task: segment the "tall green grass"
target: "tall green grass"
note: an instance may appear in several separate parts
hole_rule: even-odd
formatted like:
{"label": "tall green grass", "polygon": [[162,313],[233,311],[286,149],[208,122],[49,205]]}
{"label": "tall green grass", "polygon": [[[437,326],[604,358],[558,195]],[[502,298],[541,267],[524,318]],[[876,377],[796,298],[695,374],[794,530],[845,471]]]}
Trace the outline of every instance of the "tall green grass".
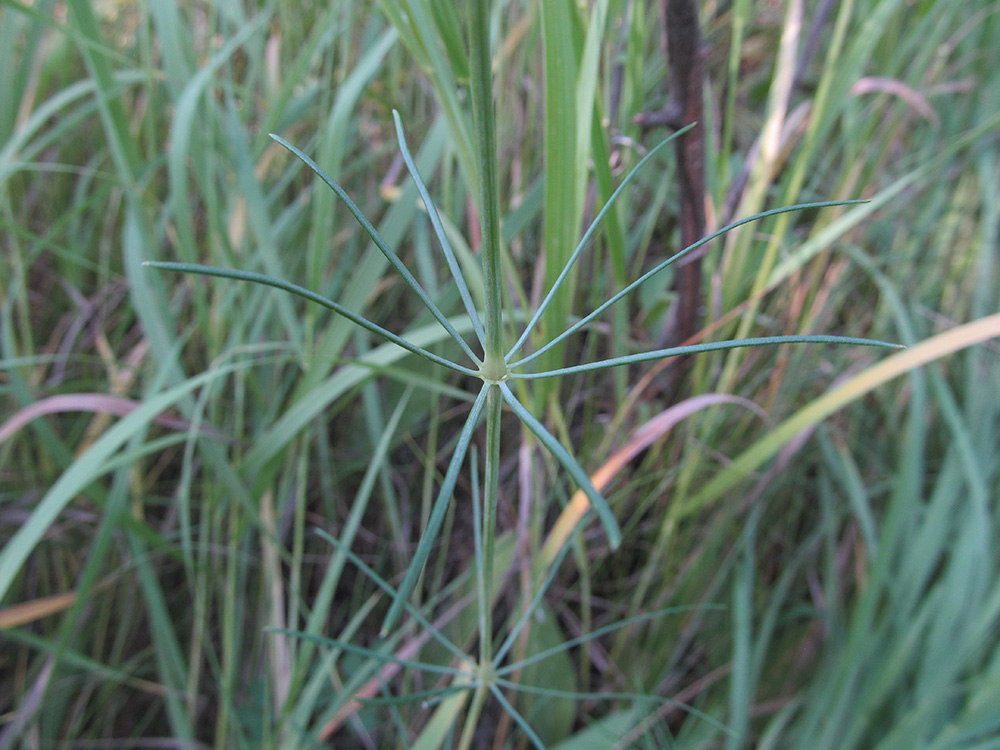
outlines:
{"label": "tall green grass", "polygon": [[[769,217],[715,240],[708,253],[705,339],[826,333],[904,341],[911,349],[876,362],[870,351],[807,346],[700,354],[680,393],[661,393],[656,364],[637,361],[615,375],[587,369],[514,393],[575,455],[607,498],[626,540],[614,555],[590,529],[566,534],[588,507],[533,435],[505,414],[493,570],[481,570],[479,477],[464,473],[400,627],[377,634],[434,503],[474,395],[457,379],[293,296],[225,280],[151,273],[141,261],[168,258],[290,279],[448,360],[462,351],[393,273],[338,201],[266,134],[276,131],[338,180],[459,332],[473,341],[464,303],[437,257],[427,206],[399,158],[391,109],[397,109],[477,308],[485,306],[478,260],[475,136],[464,95],[471,76],[462,17],[441,2],[304,4],[114,5],[16,3],[0,8],[0,34],[16,52],[1,74],[0,217],[4,229],[0,303],[2,416],[17,418],[0,443],[2,747],[167,739],[192,747],[456,745],[460,738],[503,746],[990,747],[1000,726],[996,686],[996,511],[998,279],[996,13],[992,5],[858,0],[836,6],[796,84],[815,8],[738,3],[705,11],[710,73],[705,102],[718,140],[708,162],[715,227],[778,205],[864,197],[871,203]],[[655,13],[638,3],[507,3],[491,9],[503,292],[510,305],[535,310],[585,228],[633,165],[666,134],[639,143],[632,116],[661,105],[663,68]],[[527,354],[673,253],[670,159],[657,157],[626,188],[544,318]],[[654,349],[670,293],[654,280],[541,359],[548,370]],[[469,676],[484,626],[474,595],[492,580],[497,688],[470,721]],[[127,417],[87,411],[94,392],[132,401]],[[700,394],[745,398],[767,411],[764,420],[721,399],[687,401]],[[508,341],[527,322],[510,315]]]}

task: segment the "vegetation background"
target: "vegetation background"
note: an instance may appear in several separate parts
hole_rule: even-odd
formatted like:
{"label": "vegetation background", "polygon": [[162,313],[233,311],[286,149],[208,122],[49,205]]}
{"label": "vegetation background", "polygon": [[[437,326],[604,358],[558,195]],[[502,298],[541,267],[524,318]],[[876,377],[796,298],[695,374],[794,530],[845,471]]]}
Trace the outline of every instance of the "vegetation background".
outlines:
{"label": "vegetation background", "polygon": [[[0,524],[0,747],[450,747],[461,741],[468,674],[435,633],[475,659],[473,477],[464,476],[414,601],[427,619],[411,615],[385,640],[377,632],[388,601],[377,580],[399,583],[471,404],[466,385],[323,310],[269,288],[148,270],[143,260],[183,260],[269,273],[318,291],[427,347],[452,347],[332,194],[266,134],[276,132],[304,150],[343,185],[457,325],[462,310],[397,147],[391,109],[397,110],[476,296],[478,236],[464,3],[427,0],[0,2],[0,14]],[[833,333],[905,342],[906,352],[809,345],[700,354],[681,372],[671,360],[544,381],[523,395],[604,489],[624,534],[615,553],[594,523],[566,540],[567,557],[517,633],[509,687],[475,719],[474,747],[1000,748],[1000,575],[997,546],[1000,439],[1000,3],[939,0],[704,1],[707,211],[711,228],[791,202],[869,198],[870,203],[769,217],[713,241],[704,257],[705,342],[746,335]],[[637,0],[494,2],[492,21],[507,295],[515,308],[530,309],[624,173],[665,136],[634,123],[667,101],[663,32],[655,5]],[[527,431],[509,421],[500,475],[495,609],[502,638],[536,592],[539,560],[550,559],[576,488]],[[676,180],[667,148],[631,184],[544,324],[550,335],[677,250]],[[669,272],[658,276],[549,356],[553,367],[661,347],[673,300]]]}

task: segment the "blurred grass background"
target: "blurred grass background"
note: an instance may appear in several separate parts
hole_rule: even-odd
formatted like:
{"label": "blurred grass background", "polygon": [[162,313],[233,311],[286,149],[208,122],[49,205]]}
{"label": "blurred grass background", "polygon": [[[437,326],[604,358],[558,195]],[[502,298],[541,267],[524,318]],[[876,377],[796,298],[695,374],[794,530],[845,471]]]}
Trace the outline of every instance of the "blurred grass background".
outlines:
{"label": "blurred grass background", "polygon": [[[288,627],[444,664],[451,658],[411,623],[385,642],[375,637],[386,602],[375,584],[312,532],[324,528],[391,582],[406,567],[470,400],[462,383],[306,304],[267,288],[149,272],[143,259],[183,260],[266,272],[314,289],[445,355],[456,349],[324,188],[266,136],[274,131],[305,150],[345,187],[449,315],[462,311],[397,150],[390,111],[397,109],[476,291],[478,242],[462,6],[439,0],[2,2],[0,13],[0,335],[0,747],[442,747],[454,742],[449,703],[355,704],[354,696],[409,695],[434,687],[429,677],[264,630]],[[787,436],[774,426],[804,413],[839,383],[870,373],[877,351],[809,346],[700,355],[679,386],[660,365],[548,381],[525,395],[591,473],[603,469],[626,543],[612,555],[596,530],[578,536],[551,592],[516,648],[519,656],[551,648],[625,618],[672,606],[724,605],[658,618],[558,653],[515,676],[549,693],[508,695],[547,745],[563,747],[1000,748],[1000,578],[997,561],[1000,361],[996,339],[948,350],[949,331],[1000,313],[1000,3],[884,0],[814,2],[704,2],[708,205],[711,227],[769,208],[800,201],[871,198],[866,205],[773,217],[716,240],[705,257],[705,341],[740,335],[834,333],[929,345],[925,366],[838,401],[833,416]],[[531,306],[623,173],[666,134],[640,131],[633,117],[664,105],[666,73],[657,8],[640,0],[509,2],[494,5],[496,93],[508,290],[515,305]],[[637,178],[544,324],[550,335],[677,249],[673,159],[665,155]],[[498,609],[515,617],[550,527],[574,489],[527,433],[507,432],[498,555],[510,562]],[[474,644],[471,511],[466,477],[419,591],[425,613],[464,649]],[[663,336],[673,298],[667,273],[551,355],[564,365],[651,348]],[[481,716],[480,747],[527,747],[521,729],[496,705]],[[597,693],[648,694],[642,701]]]}

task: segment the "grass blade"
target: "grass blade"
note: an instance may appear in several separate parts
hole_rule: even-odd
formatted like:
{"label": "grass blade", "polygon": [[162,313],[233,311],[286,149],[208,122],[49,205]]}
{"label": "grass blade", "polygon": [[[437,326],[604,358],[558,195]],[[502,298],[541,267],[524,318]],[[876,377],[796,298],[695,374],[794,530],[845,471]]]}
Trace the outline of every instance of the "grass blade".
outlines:
{"label": "grass blade", "polygon": [[925,340],[911,348],[875,364],[813,402],[777,427],[743,453],[710,481],[686,504],[689,509],[694,510],[710,502],[732,487],[750,472],[759,467],[799,432],[825,418],[841,407],[856,400],[880,385],[911,370],[973,345],[1000,335],[1000,312],[954,328]]}
{"label": "grass blade", "polygon": [[[316,529],[317,534],[329,543],[349,560],[382,590],[394,597],[398,592],[390,584],[343,543],[322,529]],[[422,628],[431,633],[434,638],[457,658],[465,659],[466,655],[449,640],[416,608],[408,604],[405,604],[406,609]]]}
{"label": "grass blade", "polygon": [[[390,342],[374,348],[354,362],[343,366],[308,389],[260,435],[256,443],[246,455],[242,465],[250,474],[259,476],[263,467],[270,464],[285,450],[293,439],[337,400],[371,377],[382,368],[391,367],[403,357],[405,350],[401,350]],[[409,339],[429,346],[445,340],[446,333],[435,323],[410,331]],[[457,326],[469,326],[467,321],[458,321]]]}
{"label": "grass blade", "polygon": [[156,416],[182,399],[192,391],[236,370],[244,364],[224,367],[204,373],[151,398],[112,427],[67,469],[41,500],[31,515],[10,539],[0,552],[0,602],[4,598],[15,578],[32,551],[58,516],[70,501],[97,477],[104,473],[107,460],[136,433],[149,425]]}

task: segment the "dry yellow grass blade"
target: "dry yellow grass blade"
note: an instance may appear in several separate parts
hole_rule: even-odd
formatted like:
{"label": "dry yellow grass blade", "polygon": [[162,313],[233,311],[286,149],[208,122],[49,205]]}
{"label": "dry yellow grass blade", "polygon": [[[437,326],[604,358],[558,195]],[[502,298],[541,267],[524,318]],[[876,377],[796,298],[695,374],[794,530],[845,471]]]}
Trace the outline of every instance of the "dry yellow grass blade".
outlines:
{"label": "dry yellow grass blade", "polygon": [[786,443],[803,430],[816,424],[836,411],[889,381],[912,370],[979,343],[1000,336],[1000,312],[954,328],[926,339],[913,347],[880,361],[811,403],[771,431],[722,470],[685,504],[685,512],[693,512],[713,501],[777,453]]}
{"label": "dry yellow grass blade", "polygon": [[[71,591],[65,593],[38,598],[0,609],[0,629],[14,628],[37,621],[53,614],[69,609],[75,602],[77,598],[77,592]],[[91,590],[93,594],[109,585],[113,579],[108,578],[96,584]]]}
{"label": "dry yellow grass blade", "polygon": [[36,599],[0,609],[0,629],[12,628],[34,622],[48,616],[67,609],[76,601],[76,592],[70,592]]}
{"label": "dry yellow grass blade", "polygon": [[[713,501],[773,456],[796,435],[879,386],[913,369],[1000,335],[1000,314],[995,314],[951,329],[927,339],[913,347],[882,360],[813,402],[781,424],[739,456],[701,489],[686,505],[685,512],[691,512]],[[680,421],[696,411],[710,405],[725,402],[740,403],[757,411],[756,405],[733,396],[707,395],[687,400],[661,413],[635,431],[626,445],[614,454],[591,477],[591,481],[600,493],[632,458],[665,434]],[[586,495],[578,491],[557,519],[542,548],[541,559],[545,567],[552,562],[590,507]]]}

